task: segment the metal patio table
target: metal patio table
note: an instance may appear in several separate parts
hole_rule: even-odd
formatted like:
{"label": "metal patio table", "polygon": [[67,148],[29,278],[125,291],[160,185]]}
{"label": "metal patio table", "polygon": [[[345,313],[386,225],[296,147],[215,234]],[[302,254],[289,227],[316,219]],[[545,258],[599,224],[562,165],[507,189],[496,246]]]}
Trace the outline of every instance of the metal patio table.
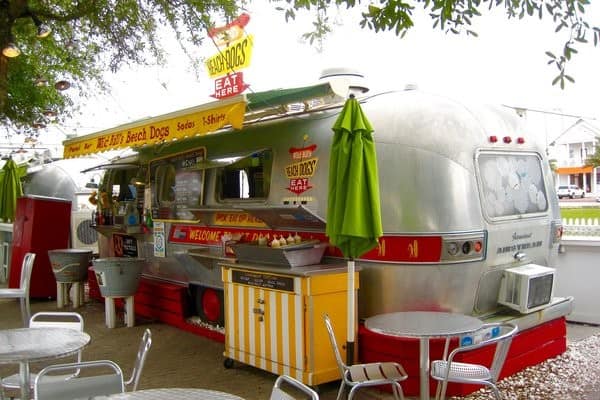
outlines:
{"label": "metal patio table", "polygon": [[161,388],[157,389],[140,390],[110,395],[108,396],[99,396],[93,397],[93,400],[174,400],[244,400],[243,398],[229,393],[205,389],[193,388]]}
{"label": "metal patio table", "polygon": [[0,330],[0,364],[19,364],[19,369],[21,392],[21,399],[30,399],[30,380],[29,363],[65,357],[74,354],[90,342],[90,336],[86,333],[66,328],[24,328]]}
{"label": "metal patio table", "polygon": [[482,327],[483,322],[474,317],[456,313],[429,311],[407,311],[382,314],[367,318],[364,323],[365,327],[370,330],[385,335],[399,337],[410,337],[419,339],[420,400],[429,400],[429,338],[446,338],[473,333]]}

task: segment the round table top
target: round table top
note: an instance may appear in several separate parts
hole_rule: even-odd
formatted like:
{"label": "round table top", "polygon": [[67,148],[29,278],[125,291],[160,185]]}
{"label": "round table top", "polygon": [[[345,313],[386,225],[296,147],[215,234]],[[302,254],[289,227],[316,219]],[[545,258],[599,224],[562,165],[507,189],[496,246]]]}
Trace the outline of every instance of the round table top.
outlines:
{"label": "round table top", "polygon": [[403,312],[398,312],[381,314],[365,319],[365,327],[370,330],[386,335],[421,338],[426,337],[439,337],[456,336],[473,332],[481,328],[484,323],[477,318],[462,314],[445,312],[429,311],[407,311]]}
{"label": "round table top", "polygon": [[110,395],[111,396],[97,396],[92,399],[94,400],[163,400],[167,399],[172,400],[245,400],[240,397],[229,393],[205,389],[193,388],[162,388],[156,389],[141,390]]}
{"label": "round table top", "polygon": [[43,327],[45,328],[20,328],[16,329],[0,330],[0,364],[20,362],[34,362],[57,358],[65,357],[75,353],[90,342],[90,336],[86,333],[71,329],[65,328],[61,328]]}

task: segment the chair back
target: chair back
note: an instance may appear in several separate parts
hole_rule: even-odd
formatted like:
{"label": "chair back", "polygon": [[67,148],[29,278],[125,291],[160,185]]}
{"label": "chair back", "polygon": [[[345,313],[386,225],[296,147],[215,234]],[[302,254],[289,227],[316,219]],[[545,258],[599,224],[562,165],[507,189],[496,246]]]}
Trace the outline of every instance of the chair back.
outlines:
{"label": "chair back", "polygon": [[130,391],[133,391],[137,390],[141,373],[143,369],[148,351],[150,349],[152,342],[151,332],[150,329],[146,329],[142,337],[138,350],[135,362],[133,368],[131,376],[125,383],[126,387],[130,387]]}
{"label": "chair back", "polygon": [[[34,392],[36,400],[71,400],[81,398],[90,398],[96,396],[104,396],[124,392],[124,385],[122,372],[119,366],[115,363],[109,360],[99,360],[76,363],[51,365],[41,370],[37,376],[34,383]],[[46,380],[43,378],[52,372],[74,371],[78,369],[82,370],[86,370],[85,376],[70,379],[63,381]],[[94,370],[94,369],[106,371],[110,372],[96,375],[87,374],[87,370]]]}
{"label": "chair back", "polygon": [[22,263],[20,281],[20,288],[25,292],[25,296],[29,298],[30,285],[30,281],[33,267],[36,255],[35,253],[29,253],[31,252],[25,254]]}
{"label": "chair back", "polygon": [[287,375],[281,375],[276,380],[271,393],[270,400],[294,400],[298,398],[293,395],[295,393],[300,394],[302,399],[309,398],[312,400],[319,400],[319,397],[316,391],[303,383]]}
{"label": "chair back", "polygon": [[498,325],[499,331],[499,335],[496,337],[488,340],[492,343],[497,343],[492,363],[490,367],[490,373],[494,382],[497,382],[502,368],[506,359],[512,340],[518,329],[516,325],[509,323],[503,323]]}
{"label": "chair back", "polygon": [[34,328],[52,327],[73,329],[78,331],[83,332],[84,328],[84,322],[82,317],[79,313],[73,312],[47,312],[45,311],[36,313],[30,318],[29,327]]}
{"label": "chair back", "polygon": [[453,359],[455,354],[462,352],[468,351],[487,346],[495,345],[496,347],[492,361],[489,369],[493,384],[496,383],[507,356],[512,340],[519,328],[515,325],[506,321],[500,323],[492,323],[484,324],[474,335],[474,337],[483,337],[483,339],[475,343],[461,346],[453,350],[449,357],[449,362]]}
{"label": "chair back", "polygon": [[342,356],[338,347],[333,326],[328,314],[324,314],[323,317],[324,321],[328,334],[330,342],[334,352],[335,358],[341,373],[341,376],[344,377],[347,367],[343,360]]}

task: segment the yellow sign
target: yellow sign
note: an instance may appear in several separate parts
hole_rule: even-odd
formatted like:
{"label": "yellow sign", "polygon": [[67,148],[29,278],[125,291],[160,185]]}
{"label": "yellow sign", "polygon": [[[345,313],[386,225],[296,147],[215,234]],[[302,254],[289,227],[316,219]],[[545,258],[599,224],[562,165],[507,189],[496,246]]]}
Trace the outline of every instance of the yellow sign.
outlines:
{"label": "yellow sign", "polygon": [[297,178],[307,178],[313,176],[317,166],[318,158],[311,158],[307,159],[294,163],[290,164],[285,167],[286,176],[290,179]]}
{"label": "yellow sign", "polygon": [[229,46],[219,51],[219,53],[205,61],[205,62],[210,78],[213,78],[227,74],[237,72],[242,69],[246,68],[250,65],[253,43],[253,35],[247,35],[247,36],[234,42]]}
{"label": "yellow sign", "polygon": [[216,102],[214,107],[200,107],[147,120],[125,125],[97,133],[65,141],[63,158],[71,158],[116,149],[153,144],[161,142],[184,138],[190,136],[207,134],[230,124],[235,129],[242,129],[246,105],[245,101],[236,98],[234,102]]}
{"label": "yellow sign", "polygon": [[233,212],[217,212],[215,214],[213,224],[219,226],[231,226],[254,227],[266,227],[266,224],[261,220],[247,213]]}

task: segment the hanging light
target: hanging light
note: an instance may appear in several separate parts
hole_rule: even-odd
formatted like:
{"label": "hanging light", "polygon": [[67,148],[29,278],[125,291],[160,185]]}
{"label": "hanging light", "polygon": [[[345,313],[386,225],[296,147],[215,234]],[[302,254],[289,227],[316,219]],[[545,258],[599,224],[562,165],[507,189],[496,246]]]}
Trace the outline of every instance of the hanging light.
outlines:
{"label": "hanging light", "polygon": [[37,121],[32,124],[33,129],[34,128],[37,129],[41,129],[46,127],[46,125],[41,121]]}
{"label": "hanging light", "polygon": [[54,86],[56,90],[63,91],[69,89],[71,85],[68,81],[64,80],[59,80],[61,81],[56,82]]}
{"label": "hanging light", "polygon": [[54,111],[49,109],[45,109],[42,114],[46,117],[49,118],[53,118],[57,116],[57,113]]}
{"label": "hanging light", "polygon": [[10,34],[8,43],[6,44],[2,50],[2,53],[5,57],[12,58],[19,56],[21,53],[20,49],[18,48],[14,42],[14,38]]}
{"label": "hanging light", "polygon": [[38,76],[34,81],[34,85],[38,87],[46,86],[48,83],[48,81],[42,77],[40,76]]}
{"label": "hanging light", "polygon": [[48,36],[52,31],[50,27],[44,23],[40,21],[37,17],[33,16],[32,17],[32,18],[34,22],[37,27],[37,31],[36,36],[39,38],[44,38]]}
{"label": "hanging light", "polygon": [[85,184],[85,187],[88,188],[92,189],[94,188],[98,188],[98,183],[96,183],[94,177],[91,177],[90,181]]}

